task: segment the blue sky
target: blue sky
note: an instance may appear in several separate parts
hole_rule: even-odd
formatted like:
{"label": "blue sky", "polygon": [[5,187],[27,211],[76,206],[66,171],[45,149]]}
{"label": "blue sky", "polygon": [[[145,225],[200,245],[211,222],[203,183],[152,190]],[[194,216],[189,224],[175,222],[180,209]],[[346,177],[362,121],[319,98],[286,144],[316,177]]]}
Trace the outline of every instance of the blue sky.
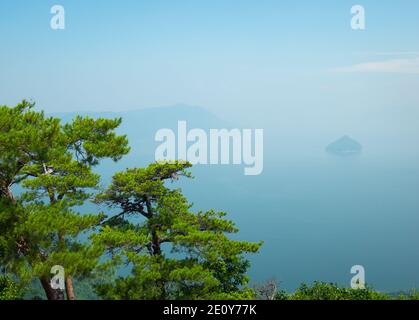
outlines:
{"label": "blue sky", "polygon": [[[419,66],[419,2],[415,0],[385,1],[372,0],[352,1],[322,1],[190,0],[104,1],[58,0],[54,1],[0,0],[0,104],[13,104],[23,98],[31,98],[47,111],[88,110],[127,110],[183,103],[202,106],[223,116],[246,119],[250,116],[261,121],[270,121],[272,113],[284,114],[290,110],[305,110],[313,107],[320,113],[328,112],[338,104],[341,108],[371,107],[389,107],[394,104],[411,106],[419,104]],[[355,3],[365,6],[367,30],[355,31],[350,28],[350,9]],[[66,29],[55,31],[50,28],[50,7],[55,4],[63,5],[66,11]]]}

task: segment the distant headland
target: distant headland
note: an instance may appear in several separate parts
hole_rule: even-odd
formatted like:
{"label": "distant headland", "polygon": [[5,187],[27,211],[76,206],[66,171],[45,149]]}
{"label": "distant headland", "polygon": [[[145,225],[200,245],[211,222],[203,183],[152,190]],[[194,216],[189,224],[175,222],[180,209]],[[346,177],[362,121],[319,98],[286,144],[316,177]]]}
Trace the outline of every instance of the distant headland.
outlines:
{"label": "distant headland", "polygon": [[362,151],[362,145],[357,141],[346,135],[331,143],[326,147],[326,151],[330,154],[341,156],[346,156],[357,155],[361,153]]}

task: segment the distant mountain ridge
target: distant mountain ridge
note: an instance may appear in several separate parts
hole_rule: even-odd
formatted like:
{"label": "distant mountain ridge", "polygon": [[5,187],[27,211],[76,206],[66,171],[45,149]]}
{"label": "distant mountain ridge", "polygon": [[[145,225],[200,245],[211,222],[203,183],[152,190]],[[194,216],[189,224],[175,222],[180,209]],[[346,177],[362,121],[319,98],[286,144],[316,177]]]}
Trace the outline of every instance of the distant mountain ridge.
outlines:
{"label": "distant mountain ridge", "polygon": [[171,106],[157,107],[123,111],[114,111],[100,112],[88,111],[61,113],[50,113],[49,116],[53,116],[59,118],[64,122],[68,122],[77,116],[88,116],[94,118],[122,118],[122,122],[120,126],[117,130],[118,133],[127,135],[131,149],[130,153],[122,158],[118,163],[104,162],[98,167],[98,171],[106,178],[110,177],[112,173],[130,167],[135,167],[144,166],[155,161],[155,150],[161,142],[155,140],[156,132],[161,129],[172,129],[176,134],[178,127],[178,121],[186,121],[187,125],[187,130],[198,128],[208,131],[211,129],[230,129],[239,127],[223,120],[205,108],[183,104],[177,104]]}
{"label": "distant mountain ridge", "polygon": [[195,124],[207,125],[211,124],[218,125],[221,123],[227,124],[218,117],[206,109],[202,107],[183,104],[175,104],[177,105],[168,106],[147,108],[122,111],[83,111],[77,112],[79,111],[49,113],[48,115],[54,116],[60,118],[64,121],[69,121],[77,115],[88,116],[95,118],[102,117],[108,118],[123,117],[122,127],[126,121],[126,123],[132,123],[133,121],[144,120],[149,120],[145,124],[150,124],[155,120],[159,125],[164,124],[170,121],[175,121],[184,120],[193,122]]}

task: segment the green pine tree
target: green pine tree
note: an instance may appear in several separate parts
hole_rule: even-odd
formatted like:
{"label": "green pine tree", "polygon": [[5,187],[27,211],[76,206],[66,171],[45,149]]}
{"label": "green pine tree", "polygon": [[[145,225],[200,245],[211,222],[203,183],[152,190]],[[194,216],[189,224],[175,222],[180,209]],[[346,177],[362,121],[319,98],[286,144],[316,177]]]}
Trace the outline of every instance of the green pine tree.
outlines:
{"label": "green pine tree", "polygon": [[253,297],[253,291],[247,287],[248,279],[246,272],[250,263],[245,259],[244,254],[257,252],[262,244],[231,240],[228,236],[238,231],[233,222],[224,219],[226,213],[213,211],[193,213],[190,205],[179,189],[170,189],[168,184],[182,177],[192,177],[188,170],[190,163],[176,161],[168,163],[154,163],[144,169],[129,169],[114,176],[110,187],[96,198],[99,203],[104,203],[113,208],[117,208],[120,212],[104,222],[101,231],[92,237],[95,245],[107,250],[112,259],[108,260],[107,267],[117,269],[123,264],[132,270],[128,275],[117,278],[114,282],[101,284],[97,287],[99,295],[107,299],[247,299]]}
{"label": "green pine tree", "polygon": [[[34,277],[39,279],[48,299],[64,299],[64,292],[51,286],[51,267],[55,265],[63,266],[65,270],[65,289],[68,299],[75,299],[72,277],[88,276],[95,268],[102,254],[86,242],[80,241],[80,236],[92,231],[103,220],[103,215],[95,213],[81,215],[76,208],[90,199],[98,188],[100,177],[91,170],[103,159],[110,158],[116,161],[129,151],[127,137],[116,135],[115,130],[121,123],[121,119],[92,119],[88,117],[77,117],[69,124],[61,124],[59,119],[45,116],[42,112],[35,111],[33,103],[23,101],[15,107],[0,106],[0,258],[1,264],[7,272],[15,274],[21,281],[29,283]],[[21,191],[17,197],[13,187],[19,187]]]}

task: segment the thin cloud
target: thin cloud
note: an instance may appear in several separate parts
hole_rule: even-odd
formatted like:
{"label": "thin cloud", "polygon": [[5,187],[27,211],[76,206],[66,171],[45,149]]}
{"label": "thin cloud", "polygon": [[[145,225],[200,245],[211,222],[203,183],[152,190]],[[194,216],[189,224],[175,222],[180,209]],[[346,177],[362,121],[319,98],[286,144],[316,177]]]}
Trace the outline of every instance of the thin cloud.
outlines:
{"label": "thin cloud", "polygon": [[355,52],[356,55],[371,56],[394,56],[392,57],[399,56],[419,56],[419,51],[385,51],[379,52],[381,51],[378,51],[374,52]]}
{"label": "thin cloud", "polygon": [[396,59],[381,61],[375,61],[358,64],[337,68],[335,70],[336,72],[355,73],[388,73],[411,74],[419,74],[419,56],[414,58],[400,59]]}

